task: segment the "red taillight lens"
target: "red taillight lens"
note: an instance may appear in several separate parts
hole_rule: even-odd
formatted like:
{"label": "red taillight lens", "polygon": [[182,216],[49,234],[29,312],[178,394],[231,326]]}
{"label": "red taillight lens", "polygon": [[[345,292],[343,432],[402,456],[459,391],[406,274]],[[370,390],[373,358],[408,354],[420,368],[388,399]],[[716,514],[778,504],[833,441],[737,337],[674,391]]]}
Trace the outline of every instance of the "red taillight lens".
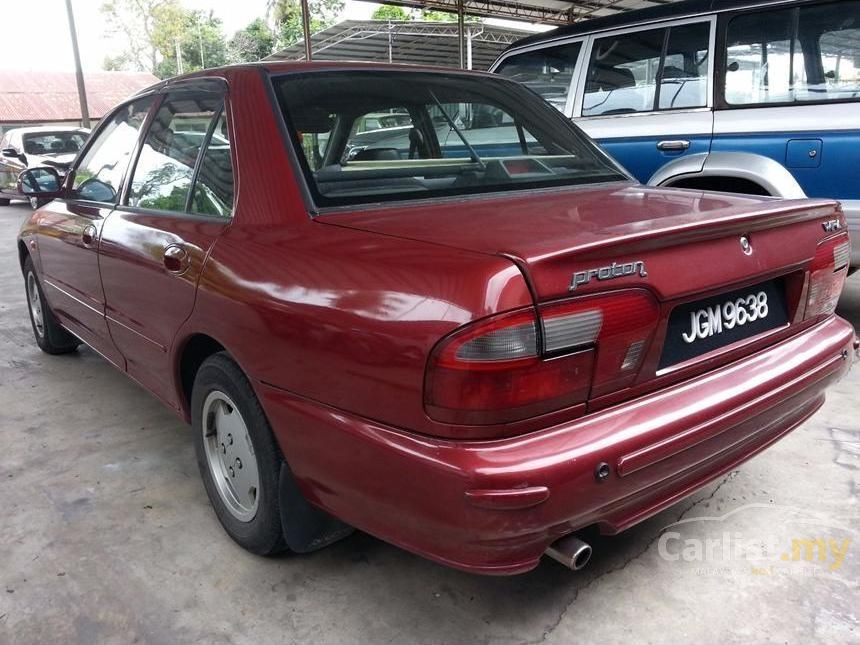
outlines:
{"label": "red taillight lens", "polygon": [[591,394],[600,394],[629,384],[635,376],[655,330],[658,316],[658,304],[646,291],[632,290],[603,296],[588,297],[540,308],[540,319],[532,309],[498,316],[471,325],[449,337],[436,348],[428,365],[425,387],[425,407],[432,418],[449,423],[476,425],[511,422],[557,410],[584,402]]}
{"label": "red taillight lens", "polygon": [[850,260],[850,241],[846,232],[825,240],[819,244],[810,268],[810,275],[807,301],[804,318],[809,319],[832,314],[835,310],[847,276]]}
{"label": "red taillight lens", "polygon": [[616,293],[590,297],[542,308],[541,314],[546,332],[546,343],[548,351],[552,346],[552,322],[560,319],[585,321],[591,312],[599,312],[601,317],[600,326],[591,342],[583,337],[577,339],[583,343],[590,342],[596,343],[596,360],[590,397],[598,396],[630,385],[637,373],[655,332],[659,316],[658,302],[648,292],[641,290],[629,290]]}

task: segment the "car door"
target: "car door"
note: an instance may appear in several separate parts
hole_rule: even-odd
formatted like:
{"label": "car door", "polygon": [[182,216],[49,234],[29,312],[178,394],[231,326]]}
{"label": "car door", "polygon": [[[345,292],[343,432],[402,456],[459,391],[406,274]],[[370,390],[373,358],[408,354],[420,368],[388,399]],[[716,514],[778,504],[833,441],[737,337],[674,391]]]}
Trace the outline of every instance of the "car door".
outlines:
{"label": "car door", "polygon": [[857,181],[857,170],[860,165],[860,6],[860,0],[847,0],[840,2],[806,3],[766,10],[758,9],[721,15],[720,27],[723,55],[715,116],[713,151],[742,151],[769,157],[787,167],[808,196],[840,199],[849,216],[860,225],[860,185]]}
{"label": "car door", "polygon": [[99,268],[98,248],[101,232],[115,205],[129,161],[134,151],[144,121],[154,100],[151,95],[128,103],[105,118],[74,169],[66,180],[66,196],[61,199],[54,200],[39,211],[39,239],[42,280],[46,297],[53,311],[63,325],[114,364],[123,368],[125,362],[111,339],[105,320],[105,303]]}
{"label": "car door", "polygon": [[579,83],[573,114],[575,122],[638,179],[644,183],[663,165],[681,156],[709,152],[713,126],[712,90],[715,17],[711,16],[663,23],[658,26],[640,27],[597,35],[589,39],[583,77]]}
{"label": "car door", "polygon": [[231,221],[233,196],[233,175],[224,84],[199,84],[162,95],[141,144],[120,203],[102,230],[100,264],[106,302],[106,317],[111,336],[127,362],[128,373],[172,407],[180,405],[172,388],[172,367],[169,363],[169,351],[179,328],[192,312],[198,279],[210,247]]}

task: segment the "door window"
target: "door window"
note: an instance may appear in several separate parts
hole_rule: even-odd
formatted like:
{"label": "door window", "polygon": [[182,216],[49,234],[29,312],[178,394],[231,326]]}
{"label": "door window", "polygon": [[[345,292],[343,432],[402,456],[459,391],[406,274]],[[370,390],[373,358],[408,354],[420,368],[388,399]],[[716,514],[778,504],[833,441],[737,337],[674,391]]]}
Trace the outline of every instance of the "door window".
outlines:
{"label": "door window", "polygon": [[703,107],[707,105],[707,81],[710,23],[702,22],[666,28],[640,31],[595,39],[592,48],[587,75],[582,115],[591,116],[633,113],[667,109]]}
{"label": "door window", "polygon": [[109,123],[98,133],[93,143],[87,151],[75,171],[71,192],[71,198],[115,204],[128,163],[138,139],[139,133],[148,112],[153,104],[154,98],[150,96],[130,103],[111,115]]}
{"label": "door window", "polygon": [[506,58],[495,71],[502,75],[524,84],[532,89],[560,111],[564,111],[574,71],[582,46],[580,41],[526,52]]}
{"label": "door window", "polygon": [[229,136],[225,114],[223,109],[207,144],[197,175],[190,207],[192,213],[222,217],[230,217],[232,213],[234,192],[234,183]]}
{"label": "door window", "polygon": [[844,2],[802,6],[798,8],[745,14],[733,18],[728,25],[724,96],[727,103],[733,105],[777,104],[805,101],[822,101],[860,98],[860,0],[848,0]]}
{"label": "door window", "polygon": [[167,98],[160,107],[150,126],[133,172],[130,188],[125,203],[133,207],[185,213],[197,160],[213,120],[221,110],[223,99],[218,96],[177,95]]}

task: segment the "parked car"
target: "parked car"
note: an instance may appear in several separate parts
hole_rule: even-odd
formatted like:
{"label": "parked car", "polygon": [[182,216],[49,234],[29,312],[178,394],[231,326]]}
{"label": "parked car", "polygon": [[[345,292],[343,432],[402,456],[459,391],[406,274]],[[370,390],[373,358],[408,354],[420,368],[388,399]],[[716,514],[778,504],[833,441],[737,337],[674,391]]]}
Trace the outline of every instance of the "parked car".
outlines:
{"label": "parked car", "polygon": [[[59,189],[45,196],[35,169],[22,173],[21,190],[55,200],[33,214],[20,230],[19,249],[35,340],[48,353],[71,352],[83,341],[192,424],[198,464],[215,512],[230,537],[255,554],[314,550],[357,528],[443,564],[485,574],[511,574],[532,569],[545,553],[579,569],[591,551],[573,532],[595,525],[606,534],[621,531],[714,481],[798,426],[822,405],[827,387],[847,372],[859,345],[852,326],[833,314],[847,272],[849,244],[844,215],[834,201],[773,199],[644,187],[632,179],[567,119],[523,86],[496,75],[377,65],[276,62],[212,70],[164,82],[130,99],[104,118]],[[400,108],[410,115],[411,131],[385,159],[348,159],[355,123],[361,116]],[[189,118],[207,119],[206,137],[173,145]],[[309,154],[305,145],[312,134],[327,135],[325,148]],[[442,138],[434,114],[448,123]]]}
{"label": "parked car", "polygon": [[[860,237],[860,117],[860,0],[827,1],[787,0],[691,0],[577,23],[518,41],[500,56],[492,70],[527,84],[570,118],[643,183],[794,198],[804,195],[840,199],[855,241]],[[850,263],[860,267],[860,243],[855,242]]]}
{"label": "parked car", "polygon": [[[89,135],[89,129],[66,126],[40,126],[36,127],[17,128],[8,130],[0,140],[0,205],[8,205],[11,199],[28,199],[17,190],[17,180],[20,173],[29,167],[50,166],[55,168],[62,178]],[[34,208],[39,206],[37,197],[30,197],[31,204]]]}

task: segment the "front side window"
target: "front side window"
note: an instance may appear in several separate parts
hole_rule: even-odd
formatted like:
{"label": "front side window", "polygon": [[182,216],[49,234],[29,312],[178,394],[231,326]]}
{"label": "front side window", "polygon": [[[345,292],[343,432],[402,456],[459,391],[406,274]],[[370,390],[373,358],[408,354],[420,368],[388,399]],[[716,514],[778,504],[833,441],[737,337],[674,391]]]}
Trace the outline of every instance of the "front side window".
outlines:
{"label": "front side window", "polygon": [[123,107],[112,115],[107,125],[99,131],[92,145],[85,154],[75,171],[71,192],[72,198],[108,203],[115,203],[125,171],[138,139],[139,132],[155,98],[150,96],[133,102]]}
{"label": "front side window", "polygon": [[[590,183],[628,179],[621,170],[561,114],[526,88],[501,78],[414,72],[388,72],[352,71],[284,75],[274,79],[276,94],[315,202],[320,206],[362,203]],[[383,121],[389,116],[396,117],[390,127],[359,131],[370,115]]]}
{"label": "front side window", "polygon": [[127,206],[176,212],[185,212],[193,178],[194,169],[209,127],[221,109],[223,98],[216,96],[179,95],[167,98],[159,108],[150,126],[133,172],[131,183],[126,200]]}
{"label": "front side window", "polygon": [[782,104],[797,102],[860,99],[860,0],[848,0],[843,2],[801,6],[793,9],[744,14],[735,17],[728,23],[724,95],[726,103],[730,105]]}
{"label": "front side window", "polygon": [[540,95],[552,105],[560,111],[564,111],[574,72],[582,46],[579,42],[544,48],[511,56],[505,59],[494,72],[524,84]]}
{"label": "front side window", "polygon": [[582,111],[583,116],[611,115],[673,109],[703,107],[707,105],[708,69],[710,23],[703,22],[665,28],[640,31],[595,39],[590,57]]}

